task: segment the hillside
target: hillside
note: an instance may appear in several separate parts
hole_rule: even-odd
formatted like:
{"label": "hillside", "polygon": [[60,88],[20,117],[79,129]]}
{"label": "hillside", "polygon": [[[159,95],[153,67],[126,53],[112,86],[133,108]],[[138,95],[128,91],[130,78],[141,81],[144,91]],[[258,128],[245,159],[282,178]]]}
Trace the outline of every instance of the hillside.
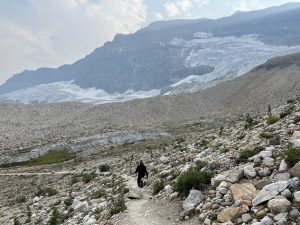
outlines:
{"label": "hillside", "polygon": [[9,150],[13,147],[28,147],[37,146],[83,136],[89,136],[101,133],[116,133],[127,131],[164,130],[182,124],[195,122],[202,118],[223,117],[250,112],[258,113],[267,111],[268,105],[274,107],[278,106],[300,93],[299,54],[295,54],[271,60],[253,70],[247,74],[200,92],[168,96],[159,96],[154,98],[134,100],[129,102],[108,104],[94,106],[89,104],[75,103],[64,103],[33,105],[22,105],[2,104],[0,108],[1,134],[0,138],[1,149]]}

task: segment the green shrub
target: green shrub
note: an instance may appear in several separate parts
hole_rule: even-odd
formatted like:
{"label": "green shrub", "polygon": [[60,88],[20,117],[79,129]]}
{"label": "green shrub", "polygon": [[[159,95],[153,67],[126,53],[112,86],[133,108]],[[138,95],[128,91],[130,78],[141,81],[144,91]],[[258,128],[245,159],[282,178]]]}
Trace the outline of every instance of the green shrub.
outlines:
{"label": "green shrub", "polygon": [[245,135],[246,137],[245,133],[241,133],[238,137],[237,139],[240,140],[244,139]]}
{"label": "green shrub", "polygon": [[293,121],[295,123],[299,123],[300,121],[300,116],[296,116]]}
{"label": "green shrub", "polygon": [[262,147],[256,147],[256,148],[252,150],[246,149],[247,150],[243,150],[239,153],[239,157],[236,160],[237,163],[240,163],[247,162],[248,158],[249,158],[259,153],[263,150],[265,149]]}
{"label": "green shrub", "polygon": [[164,181],[162,180],[160,180],[156,182],[155,183],[153,187],[153,195],[157,195],[160,191],[164,189]]}
{"label": "green shrub", "polygon": [[269,116],[267,120],[267,122],[269,125],[272,124],[276,123],[280,118],[278,116],[274,115],[270,116]]}
{"label": "green shrub", "polygon": [[65,198],[64,203],[66,207],[67,208],[72,205],[73,201],[73,197],[70,195],[66,200]]}
{"label": "green shrub", "polygon": [[200,171],[202,169],[206,166],[208,165],[207,161],[200,160],[195,162],[196,166],[196,169]]}
{"label": "green shrub", "polygon": [[107,195],[105,191],[106,190],[100,189],[92,193],[92,198],[96,199],[99,198],[106,197]]}
{"label": "green shrub", "polygon": [[126,207],[125,202],[123,198],[120,198],[116,200],[111,207],[109,211],[110,216],[112,216],[121,212],[125,211],[126,209]]}
{"label": "green shrub", "polygon": [[18,203],[22,203],[26,202],[26,197],[23,195],[18,195],[15,200],[17,204]]}
{"label": "green shrub", "polygon": [[188,193],[192,188],[199,189],[203,188],[205,186],[203,185],[209,184],[211,179],[213,175],[212,172],[208,171],[201,171],[196,168],[192,167],[188,169],[189,170],[181,174],[178,179],[176,183],[175,181],[175,190],[183,194],[188,194]]}
{"label": "green shrub", "polygon": [[57,194],[59,192],[57,191],[56,190],[49,187],[39,187],[37,192],[34,194],[37,196],[52,196]]}
{"label": "green shrub", "polygon": [[300,161],[300,148],[295,148],[291,146],[293,145],[289,145],[287,150],[283,153],[283,155],[288,165],[291,167],[293,166]]}
{"label": "green shrub", "polygon": [[49,221],[48,221],[47,225],[57,225],[61,224],[62,220],[62,216],[60,212],[56,209],[58,208],[53,208],[52,213],[52,214]]}
{"label": "green shrub", "polygon": [[88,183],[93,180],[96,176],[96,173],[94,172],[90,173],[83,173],[82,176],[82,180],[84,183]]}
{"label": "green shrub", "polygon": [[110,170],[110,166],[106,164],[103,164],[99,166],[99,171],[102,172],[106,172]]}

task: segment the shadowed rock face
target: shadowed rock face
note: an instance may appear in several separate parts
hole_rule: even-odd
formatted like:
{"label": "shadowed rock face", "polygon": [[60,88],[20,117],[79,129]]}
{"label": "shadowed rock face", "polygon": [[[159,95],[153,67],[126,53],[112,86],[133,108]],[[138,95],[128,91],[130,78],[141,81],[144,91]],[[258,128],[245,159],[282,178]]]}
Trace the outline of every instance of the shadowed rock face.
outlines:
{"label": "shadowed rock face", "polygon": [[[74,80],[75,84],[83,88],[88,88],[93,87],[104,90],[109,93],[113,93],[118,92],[122,93],[128,90],[132,90],[137,91],[141,90],[164,89],[173,84],[191,75],[196,75],[201,76],[209,73],[213,71],[216,67],[200,62],[192,66],[186,63],[187,56],[184,53],[184,47],[178,47],[168,44],[175,38],[181,38],[185,40],[192,40],[197,32],[209,34],[219,38],[232,36],[239,37],[255,34],[264,43],[268,45],[282,45],[287,46],[300,45],[300,4],[287,4],[287,5],[254,12],[244,13],[239,13],[232,16],[215,20],[181,20],[162,22],[156,22],[143,29],[139,30],[135,34],[125,35],[116,35],[113,41],[107,43],[103,46],[96,49],[93,53],[71,65],[65,65],[56,69],[42,68],[35,71],[25,71],[12,77],[4,85],[0,86],[0,94],[6,93],[21,89],[54,82]],[[195,38],[209,38],[199,35]]]}

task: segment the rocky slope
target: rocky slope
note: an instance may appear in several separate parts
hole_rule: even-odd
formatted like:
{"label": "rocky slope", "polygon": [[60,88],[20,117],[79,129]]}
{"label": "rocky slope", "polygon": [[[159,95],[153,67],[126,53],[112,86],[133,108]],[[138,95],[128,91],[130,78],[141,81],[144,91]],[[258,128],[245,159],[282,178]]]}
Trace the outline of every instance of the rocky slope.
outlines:
{"label": "rocky slope", "polygon": [[[287,105],[271,110],[272,116],[264,114],[257,116],[251,114],[244,117],[227,119],[220,125],[215,121],[202,121],[179,128],[183,131],[179,136],[169,137],[158,140],[129,143],[98,154],[83,160],[72,160],[61,164],[44,166],[7,168],[0,171],[1,198],[0,220],[2,224],[82,224],[86,225],[103,224],[119,224],[125,221],[127,225],[137,224],[130,219],[132,214],[141,217],[141,221],[148,221],[148,214],[133,207],[133,201],[138,201],[149,210],[155,213],[150,216],[155,221],[170,221],[165,224],[228,224],[260,225],[271,224],[299,224],[300,185],[299,181],[300,171],[300,98],[290,99]],[[139,190],[149,196],[141,201],[139,193],[130,178],[139,159],[143,159],[148,167],[150,177],[147,188]],[[210,182],[197,183],[192,176],[185,177],[192,171],[197,171],[198,176],[207,172],[212,175]],[[190,186],[177,186],[183,176],[196,189],[192,191]],[[114,214],[125,209],[126,204],[129,208],[120,214]],[[157,181],[163,184],[157,186]]]}
{"label": "rocky slope", "polygon": [[174,125],[197,121],[201,118],[214,117],[222,117],[230,115],[237,115],[251,111],[257,113],[266,111],[269,104],[273,107],[281,105],[288,99],[300,94],[299,53],[274,59],[264,64],[245,75],[220,84],[209,89],[191,94],[185,94],[170,96],[163,96],[147,99],[134,100],[129,102],[100,105],[96,106],[88,104],[74,103],[65,103],[33,105],[0,104],[0,120],[1,126],[0,145],[1,153],[5,150],[9,152],[20,148],[29,150],[36,147],[55,143],[66,142],[70,139],[85,137],[107,133],[119,133],[125,131],[130,132],[155,130],[164,131],[173,127]]}

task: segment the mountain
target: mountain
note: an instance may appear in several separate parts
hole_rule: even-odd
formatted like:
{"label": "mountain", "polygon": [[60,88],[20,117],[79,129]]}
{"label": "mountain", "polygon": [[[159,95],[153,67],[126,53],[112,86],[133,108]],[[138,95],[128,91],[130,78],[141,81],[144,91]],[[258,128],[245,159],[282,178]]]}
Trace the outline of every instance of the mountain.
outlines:
{"label": "mountain", "polygon": [[158,95],[175,94],[183,92],[194,92],[214,85],[222,81],[230,79],[243,74],[274,57],[300,52],[300,3],[291,3],[280,6],[257,11],[236,13],[231,16],[215,20],[206,19],[165,21],[155,22],[133,34],[125,35],[117,34],[112,42],[108,42],[84,58],[71,65],[64,65],[56,69],[42,68],[35,71],[25,71],[15,75],[4,84],[0,86],[0,100],[27,103],[32,103],[70,101],[90,102],[95,104],[129,100],[136,98],[152,97]]}

